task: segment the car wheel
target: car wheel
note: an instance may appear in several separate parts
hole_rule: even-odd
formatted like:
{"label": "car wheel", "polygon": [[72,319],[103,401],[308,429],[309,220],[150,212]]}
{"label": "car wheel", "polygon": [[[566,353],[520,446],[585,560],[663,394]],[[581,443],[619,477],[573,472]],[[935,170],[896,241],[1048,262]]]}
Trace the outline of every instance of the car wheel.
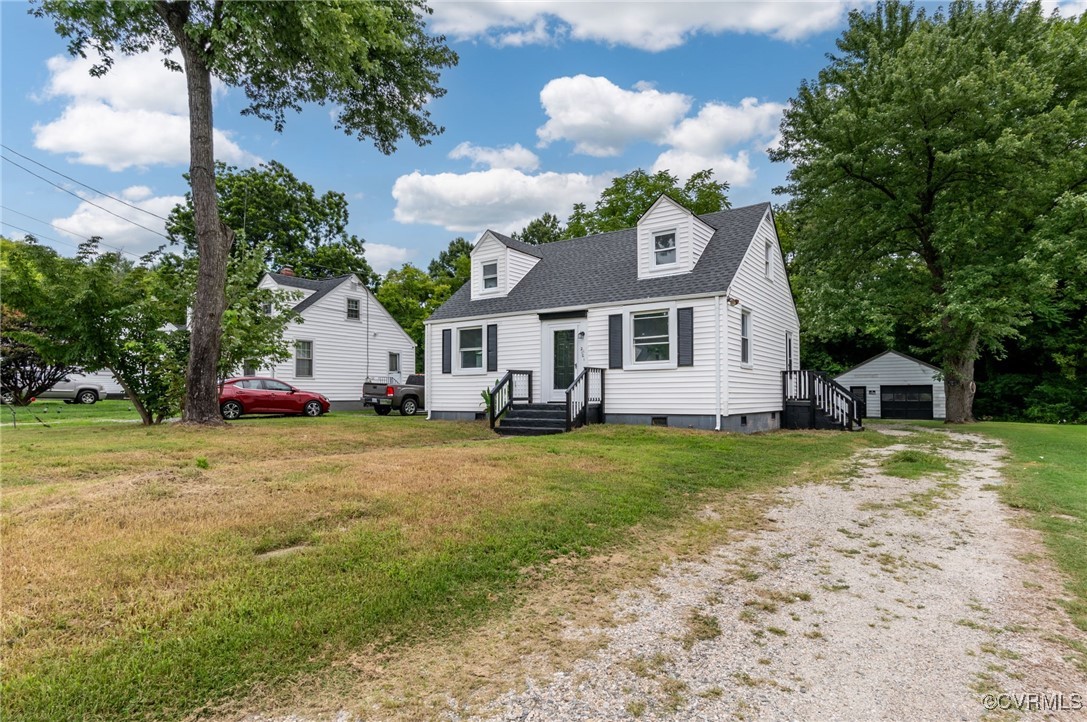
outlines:
{"label": "car wheel", "polygon": [[417,403],[415,399],[410,397],[403,400],[400,409],[400,414],[404,416],[414,416],[417,410]]}
{"label": "car wheel", "polygon": [[221,413],[224,419],[233,420],[238,418],[243,414],[243,409],[240,403],[236,401],[227,401],[221,405]]}
{"label": "car wheel", "polygon": [[375,413],[380,416],[387,416],[391,411],[391,407],[385,406],[375,406],[374,409]]}
{"label": "car wheel", "polygon": [[322,412],[322,408],[319,402],[314,400],[306,403],[303,410],[304,414],[309,417],[315,417],[320,416]]}
{"label": "car wheel", "polygon": [[90,405],[96,403],[98,399],[98,394],[95,392],[90,390],[86,390],[79,393],[78,398],[78,403]]}

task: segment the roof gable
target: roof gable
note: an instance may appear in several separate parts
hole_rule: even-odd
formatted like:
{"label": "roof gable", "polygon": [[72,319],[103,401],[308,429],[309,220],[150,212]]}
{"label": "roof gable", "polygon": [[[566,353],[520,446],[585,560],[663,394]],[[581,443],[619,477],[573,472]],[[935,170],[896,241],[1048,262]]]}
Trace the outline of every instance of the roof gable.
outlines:
{"label": "roof gable", "polygon": [[[728,288],[760,224],[770,209],[768,202],[695,217],[715,231],[691,272],[681,275],[638,279],[637,232],[634,228],[530,247],[541,259],[505,297],[472,299],[467,283],[430,317],[432,321],[508,313],[525,312],[703,293],[722,293]],[[500,234],[490,233],[501,242]]]}
{"label": "roof gable", "polygon": [[290,275],[267,272],[268,276],[279,286],[313,291],[314,292],[294,306],[293,310],[300,313],[315,304],[346,281],[353,279],[361,285],[361,282],[355,274],[347,274],[327,279],[308,279]]}

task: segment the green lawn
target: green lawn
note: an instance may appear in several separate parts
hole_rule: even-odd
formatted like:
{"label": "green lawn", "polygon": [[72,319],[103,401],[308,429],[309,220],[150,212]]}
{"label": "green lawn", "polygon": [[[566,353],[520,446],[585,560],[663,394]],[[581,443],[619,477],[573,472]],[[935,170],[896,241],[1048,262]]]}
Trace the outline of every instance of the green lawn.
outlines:
{"label": "green lawn", "polygon": [[38,400],[28,406],[22,407],[3,405],[0,409],[0,427],[41,426],[57,426],[73,424],[93,424],[127,422],[140,422],[140,417],[130,402],[122,400],[103,400],[91,405],[67,404],[60,400]]}
{"label": "green lawn", "polygon": [[3,430],[3,527],[5,566],[3,719],[38,720],[176,719],[265,685],[317,670],[361,647],[427,638],[483,621],[510,602],[555,557],[596,553],[665,528],[707,493],[754,492],[827,474],[859,448],[889,443],[877,434],[787,432],[746,437],[645,427],[597,426],[568,435],[523,439],[497,439],[480,423],[448,423],[336,413],[329,417],[255,420],[211,430],[119,424],[22,426]]}

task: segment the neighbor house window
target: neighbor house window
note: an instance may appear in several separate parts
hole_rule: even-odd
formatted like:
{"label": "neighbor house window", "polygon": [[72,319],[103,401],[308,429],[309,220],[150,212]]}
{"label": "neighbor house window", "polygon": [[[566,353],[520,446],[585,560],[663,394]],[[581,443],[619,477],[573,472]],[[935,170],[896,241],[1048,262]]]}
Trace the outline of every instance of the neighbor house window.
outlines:
{"label": "neighbor house window", "polygon": [[389,352],[389,373],[400,373],[400,353],[393,353]]}
{"label": "neighbor house window", "polygon": [[491,263],[484,263],[482,267],[483,285],[483,289],[496,289],[498,286],[498,265],[496,261]]}
{"label": "neighbor house window", "polygon": [[313,341],[295,341],[295,377],[313,377]]}
{"label": "neighbor house window", "polygon": [[262,313],[267,316],[272,316],[272,302],[263,302],[261,306]]}
{"label": "neighbor house window", "polygon": [[243,376],[254,376],[257,370],[255,366],[245,363],[243,366]]}
{"label": "neighbor house window", "polygon": [[750,311],[741,311],[741,363],[747,365],[751,365],[751,324]]}
{"label": "neighbor house window", "polygon": [[348,298],[346,301],[346,318],[349,320],[360,320],[360,300],[355,298]]}
{"label": "neighbor house window", "polygon": [[767,241],[764,248],[764,271],[767,278],[772,279],[772,250],[773,246],[771,242]]}
{"label": "neighbor house window", "polygon": [[632,314],[634,363],[669,361],[670,355],[669,310],[662,310]]}
{"label": "neighbor house window", "polygon": [[675,232],[667,232],[669,233],[657,234],[654,238],[654,265],[659,266],[673,264],[677,261],[676,248],[676,236]]}
{"label": "neighbor house window", "polygon": [[460,363],[460,369],[483,369],[483,331],[482,327],[459,329],[458,334],[458,343]]}

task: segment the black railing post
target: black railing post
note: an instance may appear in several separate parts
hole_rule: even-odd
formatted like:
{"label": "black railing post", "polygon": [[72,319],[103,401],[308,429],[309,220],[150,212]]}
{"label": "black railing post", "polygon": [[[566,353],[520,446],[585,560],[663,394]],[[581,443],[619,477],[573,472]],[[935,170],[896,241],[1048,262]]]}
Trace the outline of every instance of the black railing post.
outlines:
{"label": "black railing post", "polygon": [[602,424],[606,423],[606,418],[605,414],[606,410],[605,403],[605,386],[606,370],[602,369],[600,371],[600,423]]}

